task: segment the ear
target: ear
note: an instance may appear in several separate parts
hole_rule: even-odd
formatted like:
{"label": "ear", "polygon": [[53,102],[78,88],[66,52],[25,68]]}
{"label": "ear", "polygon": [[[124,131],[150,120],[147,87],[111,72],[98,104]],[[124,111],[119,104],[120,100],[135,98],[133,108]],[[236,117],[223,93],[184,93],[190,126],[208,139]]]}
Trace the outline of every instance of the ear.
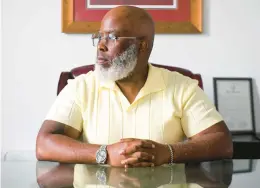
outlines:
{"label": "ear", "polygon": [[148,47],[148,45],[147,41],[141,41],[140,44],[140,51],[143,52],[147,51]]}

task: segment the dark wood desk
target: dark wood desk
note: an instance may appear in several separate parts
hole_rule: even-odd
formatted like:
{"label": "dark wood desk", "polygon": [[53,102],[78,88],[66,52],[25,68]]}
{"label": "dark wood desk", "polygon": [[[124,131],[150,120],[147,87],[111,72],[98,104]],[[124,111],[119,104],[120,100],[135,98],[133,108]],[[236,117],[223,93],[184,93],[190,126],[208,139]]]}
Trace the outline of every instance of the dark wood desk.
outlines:
{"label": "dark wood desk", "polygon": [[234,154],[233,157],[235,159],[260,159],[260,140],[255,137],[256,136],[250,135],[235,135],[234,134],[233,139]]}

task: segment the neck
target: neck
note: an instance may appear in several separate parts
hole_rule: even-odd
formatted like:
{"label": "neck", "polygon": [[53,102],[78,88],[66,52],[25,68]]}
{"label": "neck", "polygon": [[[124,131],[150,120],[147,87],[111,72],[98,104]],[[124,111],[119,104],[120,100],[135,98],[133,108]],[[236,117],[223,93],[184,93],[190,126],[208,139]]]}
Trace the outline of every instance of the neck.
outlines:
{"label": "neck", "polygon": [[136,71],[130,76],[124,79],[117,81],[116,82],[118,86],[126,88],[137,88],[139,86],[143,87],[144,83],[145,84],[148,74],[148,64],[144,69],[140,71]]}
{"label": "neck", "polygon": [[146,65],[146,66],[143,70],[139,71],[135,71],[131,76],[122,80],[117,81],[116,83],[123,93],[128,99],[130,103],[133,102],[138,93],[144,85],[147,79],[148,75],[148,65]]}

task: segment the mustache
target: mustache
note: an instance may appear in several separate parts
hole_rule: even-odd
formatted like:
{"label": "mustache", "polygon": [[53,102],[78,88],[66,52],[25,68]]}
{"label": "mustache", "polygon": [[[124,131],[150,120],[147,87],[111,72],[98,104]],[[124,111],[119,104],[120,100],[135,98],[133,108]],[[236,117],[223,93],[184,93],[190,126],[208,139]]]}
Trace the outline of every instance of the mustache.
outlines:
{"label": "mustache", "polygon": [[[110,56],[109,56],[103,52],[102,51],[98,51],[97,56],[97,60],[103,60],[107,61],[111,64],[114,63],[118,63],[120,64],[127,59],[132,58],[134,57],[132,56],[137,56],[137,52],[136,45],[132,44],[134,45],[129,46],[127,49],[120,53],[119,52],[115,54],[116,55],[112,57]],[[119,62],[120,60],[120,63]]]}
{"label": "mustache", "polygon": [[121,54],[119,53],[116,54],[113,58],[107,55],[100,52],[97,54],[97,59],[103,59],[108,61],[111,62],[115,59],[119,57],[120,57],[120,56],[122,53]]}
{"label": "mustache", "polygon": [[99,53],[97,55],[97,59],[100,59],[109,60],[112,59],[107,56],[103,54]]}

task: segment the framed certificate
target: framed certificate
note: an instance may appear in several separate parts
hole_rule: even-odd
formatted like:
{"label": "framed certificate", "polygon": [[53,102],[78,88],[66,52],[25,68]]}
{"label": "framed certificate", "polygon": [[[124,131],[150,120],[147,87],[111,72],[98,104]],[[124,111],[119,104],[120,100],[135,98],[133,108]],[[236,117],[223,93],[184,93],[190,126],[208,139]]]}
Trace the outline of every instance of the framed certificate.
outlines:
{"label": "framed certificate", "polygon": [[253,160],[251,159],[237,159],[233,160],[233,173],[241,173],[252,172],[253,168]]}
{"label": "framed certificate", "polygon": [[190,33],[195,33],[199,34],[203,32],[203,0],[62,0],[62,33],[90,33],[97,32],[99,29],[101,20],[106,13],[112,8],[123,5],[131,5],[139,7],[145,9],[151,16],[155,22],[155,33],[165,33],[169,34],[176,33],[181,33],[185,34]]}
{"label": "framed certificate", "polygon": [[214,92],[214,96],[215,104],[217,109],[223,117],[229,129],[232,134],[240,134],[255,133],[254,105],[253,101],[252,80],[251,78],[223,78],[215,77],[213,78]]}

